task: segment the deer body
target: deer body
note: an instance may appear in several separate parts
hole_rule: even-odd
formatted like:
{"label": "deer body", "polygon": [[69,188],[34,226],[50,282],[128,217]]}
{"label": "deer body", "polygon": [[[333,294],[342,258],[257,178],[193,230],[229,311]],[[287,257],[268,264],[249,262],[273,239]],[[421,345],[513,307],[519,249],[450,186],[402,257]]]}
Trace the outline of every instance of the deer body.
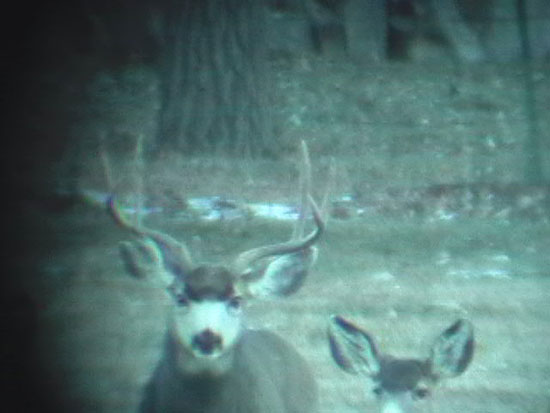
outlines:
{"label": "deer body", "polygon": [[231,353],[232,363],[228,370],[221,375],[201,374],[184,374],[177,366],[187,358],[173,338],[167,334],[164,355],[147,387],[140,411],[145,412],[229,413],[281,412],[296,413],[314,411],[317,401],[317,390],[315,382],[304,359],[280,337],[269,331],[248,329],[243,331],[241,336]]}

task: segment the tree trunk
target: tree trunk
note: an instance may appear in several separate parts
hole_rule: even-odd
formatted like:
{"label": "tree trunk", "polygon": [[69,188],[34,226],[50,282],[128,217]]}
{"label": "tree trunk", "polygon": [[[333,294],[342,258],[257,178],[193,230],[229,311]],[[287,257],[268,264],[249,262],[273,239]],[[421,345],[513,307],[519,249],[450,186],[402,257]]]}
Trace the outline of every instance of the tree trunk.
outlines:
{"label": "tree trunk", "polygon": [[256,0],[181,0],[172,2],[166,13],[163,37],[163,54],[161,64],[161,108],[159,126],[158,149],[191,152],[220,152],[225,154],[258,156],[274,150],[269,112],[270,80],[268,73],[266,41],[264,34],[264,2]]}

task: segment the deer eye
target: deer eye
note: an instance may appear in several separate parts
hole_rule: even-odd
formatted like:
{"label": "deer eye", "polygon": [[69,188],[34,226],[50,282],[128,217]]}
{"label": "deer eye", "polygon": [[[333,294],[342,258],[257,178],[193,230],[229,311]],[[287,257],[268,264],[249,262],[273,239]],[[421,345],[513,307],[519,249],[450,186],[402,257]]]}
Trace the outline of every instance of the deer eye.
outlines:
{"label": "deer eye", "polygon": [[418,388],[413,391],[413,398],[417,400],[420,400],[426,398],[429,394],[429,390],[426,388]]}
{"label": "deer eye", "polygon": [[175,298],[176,302],[178,306],[178,307],[182,307],[184,308],[189,306],[190,305],[190,301],[186,294],[182,293],[180,293],[175,296]]}
{"label": "deer eye", "polygon": [[381,397],[383,393],[383,390],[381,386],[377,386],[373,388],[372,391],[375,395],[377,397]]}
{"label": "deer eye", "polygon": [[237,310],[241,308],[242,302],[242,297],[238,296],[233,296],[235,297],[231,297],[228,302],[228,306],[232,309]]}

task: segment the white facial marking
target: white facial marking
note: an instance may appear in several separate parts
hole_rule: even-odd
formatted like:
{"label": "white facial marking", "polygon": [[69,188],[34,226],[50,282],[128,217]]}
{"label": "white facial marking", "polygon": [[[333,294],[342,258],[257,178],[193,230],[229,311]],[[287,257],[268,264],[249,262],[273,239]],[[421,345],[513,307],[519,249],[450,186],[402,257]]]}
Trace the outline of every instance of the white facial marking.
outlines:
{"label": "white facial marking", "polygon": [[384,413],[403,413],[403,408],[402,410],[401,406],[398,401],[394,400],[387,400],[381,407],[381,412]]}
{"label": "white facial marking", "polygon": [[415,400],[411,392],[409,391],[403,391],[405,392],[391,393],[386,392],[379,398],[380,413],[411,413],[420,411],[424,411],[427,406],[424,400]]}
{"label": "white facial marking", "polygon": [[[237,341],[241,330],[241,317],[240,310],[232,307],[227,301],[209,300],[204,300],[197,302],[191,300],[187,306],[174,308],[173,320],[178,338],[183,345],[194,357],[201,358],[217,358],[232,348]],[[207,331],[219,337],[220,341],[219,345],[214,348],[212,352],[208,353],[203,352],[193,344],[197,336]]]}

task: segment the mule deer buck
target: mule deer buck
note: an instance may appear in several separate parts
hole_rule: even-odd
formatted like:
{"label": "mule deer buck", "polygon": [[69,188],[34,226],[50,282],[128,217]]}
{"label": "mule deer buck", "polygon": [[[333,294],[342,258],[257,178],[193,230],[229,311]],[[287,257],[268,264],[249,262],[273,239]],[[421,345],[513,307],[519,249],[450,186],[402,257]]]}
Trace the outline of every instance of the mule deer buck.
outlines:
{"label": "mule deer buck", "polygon": [[[230,413],[255,413],[259,412],[300,413],[316,411],[317,405],[317,386],[306,362],[293,347],[273,332],[245,328],[241,310],[242,301],[249,298],[290,295],[299,288],[316,258],[316,243],[324,229],[323,219],[309,191],[307,177],[310,167],[306,144],[302,147],[304,159],[301,176],[302,186],[302,199],[308,199],[302,209],[310,204],[316,228],[305,237],[300,230],[287,242],[255,248],[241,253],[230,265],[195,265],[186,246],[169,235],[131,223],[112,198],[108,202],[108,209],[117,224],[138,236],[140,241],[122,243],[123,257],[134,271],[150,273],[163,282],[172,300],[168,317],[168,323],[163,354],[146,388],[140,407],[141,412]],[[301,213],[299,225],[303,226],[305,214]]]}
{"label": "mule deer buck", "polygon": [[474,349],[473,327],[469,321],[462,319],[458,320],[440,334],[432,346],[430,356],[426,359],[401,359],[380,353],[373,339],[367,332],[340,316],[331,316],[328,333],[331,353],[337,365],[348,373],[367,376],[375,383],[373,391],[377,397],[381,413],[398,413],[424,410],[420,401],[428,396],[432,387],[441,379],[454,377],[463,373],[471,362]]}

